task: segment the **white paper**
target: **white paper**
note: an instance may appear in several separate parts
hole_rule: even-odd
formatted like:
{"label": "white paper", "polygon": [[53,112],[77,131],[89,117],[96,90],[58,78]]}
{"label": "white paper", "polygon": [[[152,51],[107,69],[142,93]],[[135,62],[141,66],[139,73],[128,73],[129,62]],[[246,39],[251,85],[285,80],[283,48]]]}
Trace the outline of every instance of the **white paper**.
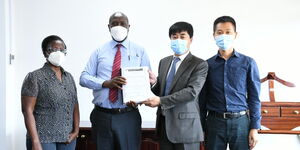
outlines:
{"label": "white paper", "polygon": [[149,78],[148,67],[124,67],[126,68],[121,68],[121,72],[122,76],[126,78],[126,80],[127,84],[122,86],[123,90],[123,102],[125,103],[131,101],[132,101],[136,103],[140,103],[148,98],[152,95]]}

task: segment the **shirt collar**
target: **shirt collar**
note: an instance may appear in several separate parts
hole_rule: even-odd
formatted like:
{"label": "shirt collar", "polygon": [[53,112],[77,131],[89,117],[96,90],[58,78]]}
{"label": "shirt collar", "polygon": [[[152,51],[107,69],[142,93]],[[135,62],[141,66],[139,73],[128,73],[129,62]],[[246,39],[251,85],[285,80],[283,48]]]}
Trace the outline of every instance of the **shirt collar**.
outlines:
{"label": "shirt collar", "polygon": [[184,54],[179,56],[172,55],[174,56],[172,57],[177,57],[181,60],[179,61],[183,61],[190,52],[189,51]]}
{"label": "shirt collar", "polygon": [[233,56],[238,57],[240,57],[240,55],[234,48],[233,55]]}
{"label": "shirt collar", "polygon": [[128,36],[124,41],[120,43],[121,42],[116,42],[115,40],[111,40],[111,48],[114,49],[118,43],[119,44],[120,44],[127,49],[128,49],[129,45],[129,43]]}
{"label": "shirt collar", "polygon": [[[240,54],[234,49],[233,48],[233,52],[232,56],[239,57],[240,57]],[[215,59],[220,58],[222,58],[219,52],[218,50],[217,55],[215,55]]]}
{"label": "shirt collar", "polygon": [[[54,74],[56,73],[52,70],[50,65],[49,62],[46,62],[43,67],[43,68],[49,72],[50,73],[54,73]],[[63,75],[66,75],[66,71],[62,68],[64,67],[60,67],[61,71]]]}

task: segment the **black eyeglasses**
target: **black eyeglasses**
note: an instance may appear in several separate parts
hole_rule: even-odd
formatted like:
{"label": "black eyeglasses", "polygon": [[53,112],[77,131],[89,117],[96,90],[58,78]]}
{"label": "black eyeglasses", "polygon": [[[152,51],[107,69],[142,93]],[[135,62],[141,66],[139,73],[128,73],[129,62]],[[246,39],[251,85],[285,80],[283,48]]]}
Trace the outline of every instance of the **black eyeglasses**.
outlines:
{"label": "black eyeglasses", "polygon": [[60,51],[61,52],[65,54],[67,54],[67,49],[58,49],[52,48],[48,48],[47,51],[51,53],[52,52]]}

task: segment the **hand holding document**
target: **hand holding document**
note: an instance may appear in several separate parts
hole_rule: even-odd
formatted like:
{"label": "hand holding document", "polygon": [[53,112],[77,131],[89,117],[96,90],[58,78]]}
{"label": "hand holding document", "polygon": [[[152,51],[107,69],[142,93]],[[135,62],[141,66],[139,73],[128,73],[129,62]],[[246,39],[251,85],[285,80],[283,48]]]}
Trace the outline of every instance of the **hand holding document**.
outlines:
{"label": "hand holding document", "polygon": [[126,78],[126,80],[127,84],[122,86],[123,90],[123,101],[124,103],[133,102],[137,104],[139,104],[143,102],[143,101],[153,95],[151,91],[149,78],[148,67],[124,67],[126,68],[122,68],[121,71],[122,76]]}
{"label": "hand holding document", "polygon": [[151,97],[145,100],[143,103],[144,104],[147,106],[151,107],[155,107],[159,106],[160,102],[160,97],[156,96],[152,96],[154,97]]}

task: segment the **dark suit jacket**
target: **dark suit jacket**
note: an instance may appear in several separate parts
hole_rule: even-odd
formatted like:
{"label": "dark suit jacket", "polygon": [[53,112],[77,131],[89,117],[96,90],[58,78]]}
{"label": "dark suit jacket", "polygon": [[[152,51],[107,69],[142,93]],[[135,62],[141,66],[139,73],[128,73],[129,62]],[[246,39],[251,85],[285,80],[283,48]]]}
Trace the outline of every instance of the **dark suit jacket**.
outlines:
{"label": "dark suit jacket", "polygon": [[183,60],[176,73],[171,84],[170,90],[170,94],[166,96],[163,96],[164,91],[165,87],[167,74],[173,58],[173,56],[169,56],[162,59],[159,64],[159,68],[158,73],[157,82],[152,89],[153,93],[160,97],[161,103],[158,109],[157,114],[156,126],[157,130],[160,130],[158,125],[160,114],[164,111],[166,127],[167,136],[170,141],[174,143],[187,143],[203,141],[203,135],[202,128],[200,120],[200,113],[198,99],[198,95],[200,92],[206,79],[208,68],[207,62],[189,53],[184,60]]}

